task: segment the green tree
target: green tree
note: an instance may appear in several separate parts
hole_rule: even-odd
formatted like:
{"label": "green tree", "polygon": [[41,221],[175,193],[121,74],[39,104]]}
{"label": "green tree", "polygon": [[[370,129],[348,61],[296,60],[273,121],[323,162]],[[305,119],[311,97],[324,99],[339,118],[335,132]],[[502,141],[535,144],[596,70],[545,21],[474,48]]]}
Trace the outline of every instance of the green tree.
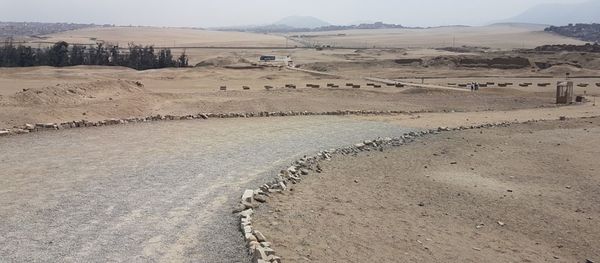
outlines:
{"label": "green tree", "polygon": [[69,64],[69,58],[68,54],[69,50],[68,49],[69,45],[68,43],[64,41],[60,41],[60,42],[55,43],[49,51],[48,57],[50,66],[61,67],[70,65]]}
{"label": "green tree", "polygon": [[85,52],[85,47],[76,45],[75,45],[71,48],[70,57],[70,65],[84,65],[85,63],[85,58],[84,60]]}
{"label": "green tree", "polygon": [[177,66],[180,67],[188,67],[188,57],[184,51],[179,57],[177,61]]}

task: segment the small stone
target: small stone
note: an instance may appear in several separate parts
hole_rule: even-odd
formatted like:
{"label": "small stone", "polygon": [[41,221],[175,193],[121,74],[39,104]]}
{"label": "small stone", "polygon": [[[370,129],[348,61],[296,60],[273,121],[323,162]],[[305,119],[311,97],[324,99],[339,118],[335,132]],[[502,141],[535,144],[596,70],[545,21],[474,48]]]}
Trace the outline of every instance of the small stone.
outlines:
{"label": "small stone", "polygon": [[254,201],[255,199],[258,203],[259,202],[263,203],[267,201],[267,200],[265,195],[257,195],[254,197]]}
{"label": "small stone", "polygon": [[260,243],[256,241],[251,241],[249,242],[248,243],[248,248],[252,251],[253,251],[258,247],[260,246]]}
{"label": "small stone", "polygon": [[260,242],[260,245],[264,247],[271,247],[272,244],[269,242],[265,242],[267,241],[263,242]]}
{"label": "small stone", "polygon": [[500,221],[496,222],[499,224],[497,225],[504,226],[505,226],[505,223]]}
{"label": "small stone", "polygon": [[242,196],[242,200],[243,202],[252,203],[254,194],[254,192],[255,191],[247,189],[249,190],[245,190]]}
{"label": "small stone", "polygon": [[300,171],[302,175],[308,175],[309,173],[307,169],[301,169]]}
{"label": "small stone", "polygon": [[269,261],[269,262],[274,263],[279,263],[281,262],[281,258],[275,255],[271,255],[268,257]]}
{"label": "small stone", "polygon": [[247,242],[257,242],[257,239],[253,234],[249,233],[245,233],[245,238]]}
{"label": "small stone", "polygon": [[[273,251],[272,249],[258,246],[253,253],[253,262],[267,262],[269,255],[275,254],[274,253],[274,252],[269,254],[267,251],[268,250]],[[264,261],[259,261],[259,260],[263,260]]]}
{"label": "small stone", "polygon": [[426,205],[422,202],[421,202],[417,205],[421,207],[425,206]]}
{"label": "small stone", "polygon": [[238,204],[234,210],[233,211],[234,215],[236,213],[239,213],[246,209],[246,206],[242,204]]}
{"label": "small stone", "polygon": [[266,237],[259,231],[258,230],[254,230],[254,234],[259,242],[264,242],[266,241]]}
{"label": "small stone", "polygon": [[284,182],[280,182],[279,185],[284,192],[287,188],[286,184]]}
{"label": "small stone", "polygon": [[252,216],[253,212],[253,209],[247,209],[241,212],[240,213],[241,217],[248,218],[251,216]]}

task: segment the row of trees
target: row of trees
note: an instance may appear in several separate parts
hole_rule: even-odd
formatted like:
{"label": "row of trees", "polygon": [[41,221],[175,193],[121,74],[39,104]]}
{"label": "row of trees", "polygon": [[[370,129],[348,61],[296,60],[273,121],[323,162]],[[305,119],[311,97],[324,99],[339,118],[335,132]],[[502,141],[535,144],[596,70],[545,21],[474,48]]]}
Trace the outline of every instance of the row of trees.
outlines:
{"label": "row of trees", "polygon": [[48,48],[33,48],[29,46],[15,45],[11,40],[7,40],[0,48],[0,67],[14,67],[47,66],[62,67],[66,66],[87,65],[122,66],[140,70],[174,67],[188,67],[188,58],[184,51],[179,57],[174,58],[170,49],[163,49],[155,50],[153,46],[145,46],[129,44],[127,49],[121,49],[117,46],[109,45],[109,46],[99,43],[94,46],[70,45],[67,42],[61,41]]}

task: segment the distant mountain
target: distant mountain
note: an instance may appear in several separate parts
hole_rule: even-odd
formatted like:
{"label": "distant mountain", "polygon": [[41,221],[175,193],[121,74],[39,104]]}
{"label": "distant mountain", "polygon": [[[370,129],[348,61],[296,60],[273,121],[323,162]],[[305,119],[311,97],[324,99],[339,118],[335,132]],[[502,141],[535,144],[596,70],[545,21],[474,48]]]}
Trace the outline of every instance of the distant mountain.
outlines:
{"label": "distant mountain", "polygon": [[561,4],[542,4],[532,8],[515,17],[505,20],[508,22],[514,22],[531,23],[553,25],[566,25],[572,23],[596,23],[600,22],[600,0],[591,0],[583,3]]}
{"label": "distant mountain", "polygon": [[309,28],[309,29],[327,26],[331,25],[330,24],[324,21],[314,17],[310,16],[291,16],[284,18],[272,24],[275,25],[281,25],[289,27],[298,28]]}

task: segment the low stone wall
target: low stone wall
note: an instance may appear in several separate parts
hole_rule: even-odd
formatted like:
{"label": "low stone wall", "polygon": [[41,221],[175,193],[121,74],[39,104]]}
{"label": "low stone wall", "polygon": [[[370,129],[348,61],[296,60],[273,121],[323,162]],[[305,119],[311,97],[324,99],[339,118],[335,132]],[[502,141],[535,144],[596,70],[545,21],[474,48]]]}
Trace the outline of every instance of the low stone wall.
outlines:
{"label": "low stone wall", "polygon": [[[282,170],[278,174],[272,181],[261,186],[257,189],[245,190],[241,198],[240,204],[235,208],[233,212],[238,214],[240,219],[240,230],[244,237],[248,251],[251,255],[254,263],[278,262],[282,262],[282,259],[276,255],[276,251],[271,248],[271,244],[265,236],[258,230],[253,227],[253,217],[255,210],[262,204],[267,202],[270,195],[290,190],[293,185],[301,182],[302,178],[312,173],[322,173],[320,162],[329,160],[337,155],[356,155],[361,152],[374,151],[383,151],[388,148],[395,147],[411,142],[416,138],[448,131],[502,127],[506,127],[517,123],[505,122],[500,123],[495,123],[453,128],[442,127],[435,129],[406,133],[402,137],[388,138],[378,138],[374,140],[365,141],[354,145],[335,149],[321,151],[313,156],[306,156],[296,161],[286,169]],[[535,120],[530,120],[522,123],[538,122]]]}
{"label": "low stone wall", "polygon": [[94,127],[135,123],[155,121],[182,120],[207,119],[212,118],[241,118],[264,117],[306,116],[323,116],[327,115],[331,116],[354,115],[383,115],[406,114],[429,113],[434,111],[383,111],[361,110],[341,110],[337,111],[320,112],[296,111],[264,112],[236,113],[201,113],[193,115],[176,116],[174,115],[159,115],[135,118],[117,119],[110,119],[93,122],[85,120],[75,121],[60,123],[48,123],[26,124],[7,129],[0,129],[0,136],[4,136],[30,133],[43,131],[69,129],[87,127]]}

